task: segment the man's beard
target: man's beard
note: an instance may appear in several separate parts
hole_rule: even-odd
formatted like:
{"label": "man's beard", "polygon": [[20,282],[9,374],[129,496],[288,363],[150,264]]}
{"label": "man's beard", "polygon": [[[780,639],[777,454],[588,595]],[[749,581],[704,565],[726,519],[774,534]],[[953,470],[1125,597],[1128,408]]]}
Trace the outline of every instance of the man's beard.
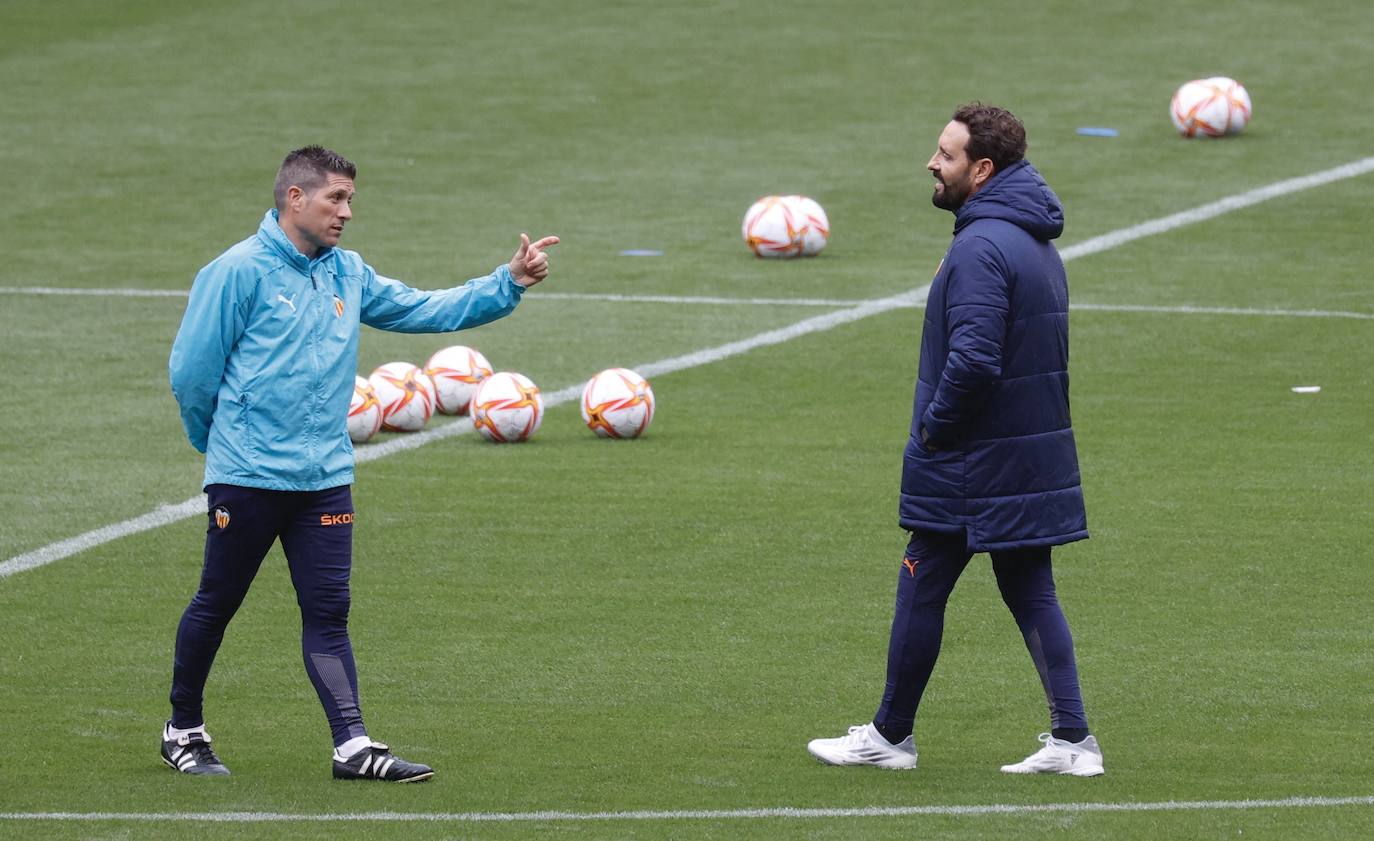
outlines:
{"label": "man's beard", "polygon": [[949,182],[939,181],[943,186],[943,190],[932,190],[931,202],[935,207],[953,212],[957,211],[967,199],[969,193],[967,189],[961,189],[962,185],[957,185]]}

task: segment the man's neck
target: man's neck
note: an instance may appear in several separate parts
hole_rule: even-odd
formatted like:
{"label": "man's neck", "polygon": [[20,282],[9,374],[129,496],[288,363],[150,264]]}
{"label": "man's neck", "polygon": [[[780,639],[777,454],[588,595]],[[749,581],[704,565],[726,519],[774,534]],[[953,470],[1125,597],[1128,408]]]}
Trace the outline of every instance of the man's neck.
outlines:
{"label": "man's neck", "polygon": [[307,260],[314,260],[320,252],[319,246],[312,243],[303,235],[291,219],[279,220],[281,229],[288,239]]}

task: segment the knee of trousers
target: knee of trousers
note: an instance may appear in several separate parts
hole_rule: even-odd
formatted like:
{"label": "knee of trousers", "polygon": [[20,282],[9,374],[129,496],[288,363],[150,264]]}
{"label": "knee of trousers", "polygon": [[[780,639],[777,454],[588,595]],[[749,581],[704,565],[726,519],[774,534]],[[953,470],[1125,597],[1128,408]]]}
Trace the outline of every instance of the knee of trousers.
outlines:
{"label": "knee of trousers", "polygon": [[1056,596],[1052,594],[1045,596],[1040,596],[1004,598],[1005,605],[1019,621],[1032,621],[1044,618],[1047,614],[1051,616],[1062,615],[1062,609]]}
{"label": "knee of trousers", "polygon": [[308,627],[327,628],[346,627],[350,611],[350,600],[348,592],[338,596],[319,597],[299,602],[303,624]]}
{"label": "knee of trousers", "polygon": [[185,612],[185,618],[191,621],[208,625],[225,625],[231,620],[243,602],[244,593],[230,593],[218,594],[202,590],[193,597]]}

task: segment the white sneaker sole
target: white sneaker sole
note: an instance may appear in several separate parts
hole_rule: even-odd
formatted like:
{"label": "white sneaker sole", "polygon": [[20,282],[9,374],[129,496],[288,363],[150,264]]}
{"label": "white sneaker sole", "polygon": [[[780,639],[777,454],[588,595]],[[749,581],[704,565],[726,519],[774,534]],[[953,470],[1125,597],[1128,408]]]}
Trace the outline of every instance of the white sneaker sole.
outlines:
{"label": "white sneaker sole", "polygon": [[815,750],[808,746],[808,752],[822,764],[839,767],[852,767],[865,766],[876,767],[888,770],[914,770],[916,766],[915,758],[909,761],[903,760],[855,761],[850,761],[829,757]]}
{"label": "white sneaker sole", "polygon": [[1092,777],[1105,775],[1105,768],[1087,768],[1058,771],[1048,769],[1042,770],[1017,768],[1013,766],[1004,766],[1000,768],[1001,773],[1016,775],[1051,774],[1060,775],[1067,775],[1081,777]]}
{"label": "white sneaker sole", "polygon": [[1093,777],[1105,775],[1105,768],[1097,767],[1099,768],[1072,769],[1067,771],[1060,772],[1060,775],[1068,775],[1080,777]]}

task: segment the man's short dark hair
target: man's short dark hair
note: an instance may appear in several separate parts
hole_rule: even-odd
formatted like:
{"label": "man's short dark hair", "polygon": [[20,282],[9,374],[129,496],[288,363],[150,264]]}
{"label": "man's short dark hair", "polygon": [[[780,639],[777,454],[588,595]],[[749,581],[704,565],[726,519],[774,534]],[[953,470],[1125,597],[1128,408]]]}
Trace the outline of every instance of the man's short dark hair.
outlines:
{"label": "man's short dark hair", "polygon": [[284,210],[287,190],[294,185],[310,193],[324,184],[329,173],[344,175],[351,179],[356,179],[356,167],[352,162],[335,152],[318,145],[310,145],[292,151],[285,157],[276,177],[274,188],[274,200],[278,211]]}
{"label": "man's short dark hair", "polygon": [[970,135],[967,145],[967,154],[971,161],[987,158],[993,162],[995,169],[994,173],[999,172],[1023,159],[1027,148],[1027,144],[1024,126],[1015,116],[1005,109],[974,102],[958,106],[951,119],[967,126]]}

